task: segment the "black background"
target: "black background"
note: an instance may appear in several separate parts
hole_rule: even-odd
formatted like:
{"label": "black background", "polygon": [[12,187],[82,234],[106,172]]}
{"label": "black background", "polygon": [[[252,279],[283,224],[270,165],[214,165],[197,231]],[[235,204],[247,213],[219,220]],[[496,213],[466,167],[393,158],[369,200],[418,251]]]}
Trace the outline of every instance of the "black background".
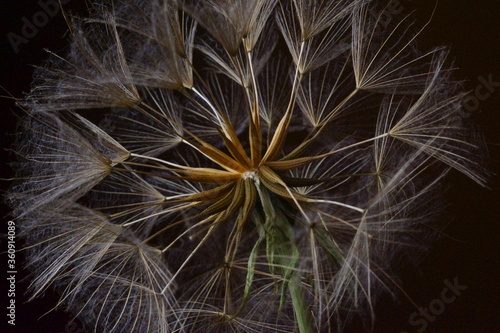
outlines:
{"label": "black background", "polygon": [[[402,267],[401,283],[408,295],[417,306],[428,307],[432,300],[439,298],[444,287],[443,281],[457,278],[460,284],[468,287],[453,303],[447,305],[443,313],[430,322],[424,332],[489,333],[500,332],[500,284],[499,257],[500,189],[498,177],[494,177],[488,189],[481,188],[458,173],[452,173],[447,179],[447,189],[445,196],[449,203],[444,222],[449,225],[446,231],[447,236],[438,241],[418,267]],[[432,16],[432,20],[420,40],[422,47],[437,45],[449,45],[451,49],[451,58],[459,69],[455,78],[466,80],[466,89],[474,90],[480,83],[477,77],[487,78],[490,74],[495,82],[500,82],[500,4],[495,0],[426,0],[417,1],[399,0],[404,13],[412,13],[422,25]],[[26,44],[20,45],[20,52],[15,54],[6,36],[10,31],[20,35],[23,15],[29,19],[42,8],[34,1],[2,0],[0,6],[0,85],[15,97],[22,97],[29,89],[34,65],[40,65],[47,56],[45,49],[57,52],[64,49],[66,24],[61,13],[55,16]],[[7,332],[32,333],[85,333],[80,329],[80,323],[68,324],[70,317],[61,310],[44,315],[56,302],[57,296],[49,292],[42,298],[26,304],[27,298],[23,293],[28,283],[17,281],[16,309],[17,313],[15,330],[6,326],[6,301],[7,289],[3,287],[0,293],[2,300],[0,315],[0,327],[7,327]],[[407,299],[401,298],[395,303],[387,294],[377,302],[375,332],[386,333],[416,332],[421,326],[410,326],[409,317],[416,309]],[[485,132],[491,155],[489,170],[500,173],[500,86],[490,97],[480,103],[480,107],[472,116]],[[9,155],[4,149],[10,146],[15,127],[14,102],[7,98],[1,98],[0,120],[1,150],[0,178],[12,178],[12,172],[6,164]],[[83,0],[66,0],[64,7],[68,12],[85,15],[85,5]],[[6,233],[7,207],[1,205],[2,233]],[[2,256],[0,278],[3,284],[6,278],[6,259]],[[0,181],[2,192],[8,188],[8,182]],[[17,265],[21,266],[22,254],[18,254]],[[364,332],[355,325],[355,329],[345,332]],[[25,277],[25,272],[19,271],[18,279]],[[1,251],[6,251],[3,242]],[[3,90],[0,95],[8,95]]]}

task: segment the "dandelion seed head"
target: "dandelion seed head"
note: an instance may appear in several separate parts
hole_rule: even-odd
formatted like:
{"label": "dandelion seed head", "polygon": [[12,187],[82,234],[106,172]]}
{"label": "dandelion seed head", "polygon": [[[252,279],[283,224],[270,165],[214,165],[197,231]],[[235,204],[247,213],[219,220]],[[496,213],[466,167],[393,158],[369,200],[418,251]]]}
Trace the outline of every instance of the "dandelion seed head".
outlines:
{"label": "dandelion seed head", "polygon": [[25,233],[30,252],[28,263],[33,272],[32,294],[39,297],[47,288],[54,287],[61,293],[60,306],[65,306],[96,332],[341,332],[355,318],[372,318],[377,295],[401,288],[391,274],[391,265],[404,251],[425,249],[438,210],[441,181],[452,167],[484,186],[487,180],[482,142],[476,131],[460,117],[462,91],[446,61],[447,49],[417,50],[415,41],[421,32],[408,16],[377,30],[381,19],[374,1],[177,0],[96,1],[88,19],[74,19],[70,28],[71,46],[67,55],[53,55],[46,66],[37,71],[34,86],[21,105],[27,110],[17,148],[19,177],[7,197]]}

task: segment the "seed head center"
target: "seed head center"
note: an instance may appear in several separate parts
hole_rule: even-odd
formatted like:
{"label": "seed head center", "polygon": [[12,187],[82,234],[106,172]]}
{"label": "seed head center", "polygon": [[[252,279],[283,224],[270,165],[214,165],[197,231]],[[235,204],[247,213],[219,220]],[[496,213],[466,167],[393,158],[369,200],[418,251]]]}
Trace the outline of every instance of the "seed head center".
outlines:
{"label": "seed head center", "polygon": [[242,174],[242,178],[245,180],[249,178],[254,179],[257,177],[257,171],[256,169],[252,169],[252,170],[247,171],[243,173]]}

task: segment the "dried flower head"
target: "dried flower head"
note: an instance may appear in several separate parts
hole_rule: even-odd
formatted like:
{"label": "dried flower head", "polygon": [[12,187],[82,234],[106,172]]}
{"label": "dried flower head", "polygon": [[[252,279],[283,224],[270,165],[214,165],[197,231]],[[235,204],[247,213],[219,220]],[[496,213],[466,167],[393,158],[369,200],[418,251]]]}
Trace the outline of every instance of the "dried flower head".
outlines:
{"label": "dried flower head", "polygon": [[91,18],[71,22],[71,49],[65,57],[53,56],[47,66],[38,71],[33,89],[21,105],[28,110],[19,139],[19,179],[8,197],[20,222],[30,253],[28,265],[33,271],[33,298],[52,285],[62,294],[58,306],[67,306],[96,332],[336,332],[347,326],[351,318],[373,313],[374,300],[381,290],[395,291],[397,284],[389,272],[391,261],[406,247],[422,248],[438,205],[434,204],[442,177],[453,167],[482,185],[486,182],[481,141],[460,116],[462,93],[445,62],[447,51],[441,47],[424,52],[416,50],[412,24],[407,17],[381,31],[374,2],[362,0],[102,0],[93,6]]}

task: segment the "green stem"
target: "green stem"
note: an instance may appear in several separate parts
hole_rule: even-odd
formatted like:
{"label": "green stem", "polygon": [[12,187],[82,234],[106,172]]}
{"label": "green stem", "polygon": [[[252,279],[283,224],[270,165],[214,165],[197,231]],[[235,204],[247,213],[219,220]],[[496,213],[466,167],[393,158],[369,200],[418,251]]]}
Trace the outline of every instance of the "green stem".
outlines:
{"label": "green stem", "polygon": [[300,283],[300,279],[295,273],[290,280],[288,286],[292,300],[292,302],[300,333],[313,333],[313,323],[311,315],[307,301],[305,297],[303,288],[302,288]]}
{"label": "green stem", "polygon": [[274,271],[274,265],[278,264],[284,279],[281,300],[281,306],[283,306],[287,289],[290,294],[294,311],[297,321],[300,333],[313,333],[313,322],[308,303],[301,285],[299,273],[296,271],[297,263],[299,260],[299,252],[295,244],[293,228],[279,208],[274,206],[268,193],[265,188],[261,188],[259,183],[257,182],[256,186],[262,203],[265,216],[266,237],[267,255],[271,270]]}

